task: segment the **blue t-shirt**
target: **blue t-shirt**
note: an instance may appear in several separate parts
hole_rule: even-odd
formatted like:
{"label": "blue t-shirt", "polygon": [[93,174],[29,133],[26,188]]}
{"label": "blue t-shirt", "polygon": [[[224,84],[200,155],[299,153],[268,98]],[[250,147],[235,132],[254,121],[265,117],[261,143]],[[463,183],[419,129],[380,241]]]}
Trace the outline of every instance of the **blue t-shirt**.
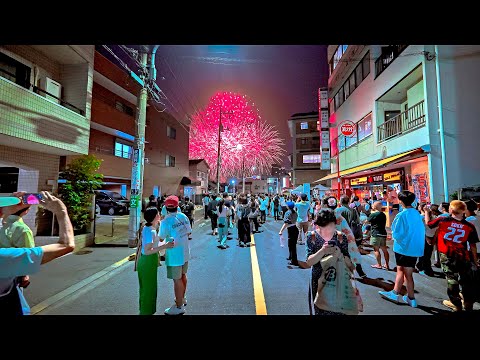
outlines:
{"label": "blue t-shirt", "polygon": [[307,222],[308,220],[308,212],[310,208],[310,204],[307,202],[302,201],[294,204],[298,214],[298,217],[297,222]]}
{"label": "blue t-shirt", "polygon": [[22,276],[32,274],[38,272],[40,269],[41,262],[43,257],[43,251],[41,247],[35,247],[33,248],[0,248],[0,295],[8,293],[13,287],[15,278],[18,276]]}

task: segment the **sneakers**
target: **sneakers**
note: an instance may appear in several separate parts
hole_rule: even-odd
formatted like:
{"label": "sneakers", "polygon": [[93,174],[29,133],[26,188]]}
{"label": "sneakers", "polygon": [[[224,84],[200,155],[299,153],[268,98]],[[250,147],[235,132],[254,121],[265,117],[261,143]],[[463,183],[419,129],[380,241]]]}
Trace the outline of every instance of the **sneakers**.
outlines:
{"label": "sneakers", "polygon": [[402,299],[403,299],[404,302],[414,308],[416,308],[418,306],[416,300],[417,299],[411,299],[407,296],[409,295],[404,295]]}
{"label": "sneakers", "polygon": [[174,304],[169,308],[165,309],[165,315],[181,315],[185,313],[185,307],[183,304],[179,309],[176,304]]}
{"label": "sneakers", "polygon": [[460,312],[462,311],[462,307],[458,307],[449,300],[445,300],[441,303],[445,306],[449,308],[455,312]]}
{"label": "sneakers", "polygon": [[379,294],[384,298],[388,300],[390,300],[396,303],[400,303],[401,295],[397,293],[394,292],[394,290],[390,291],[379,291]]}

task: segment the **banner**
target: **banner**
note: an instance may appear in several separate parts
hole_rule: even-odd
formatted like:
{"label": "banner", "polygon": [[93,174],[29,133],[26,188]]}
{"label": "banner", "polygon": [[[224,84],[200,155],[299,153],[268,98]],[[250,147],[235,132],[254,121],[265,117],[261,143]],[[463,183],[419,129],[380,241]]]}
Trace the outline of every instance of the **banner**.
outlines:
{"label": "banner", "polygon": [[417,174],[412,176],[412,184],[414,189],[414,193],[418,202],[429,202],[429,198],[427,180],[427,175],[428,174],[425,173],[421,174]]}

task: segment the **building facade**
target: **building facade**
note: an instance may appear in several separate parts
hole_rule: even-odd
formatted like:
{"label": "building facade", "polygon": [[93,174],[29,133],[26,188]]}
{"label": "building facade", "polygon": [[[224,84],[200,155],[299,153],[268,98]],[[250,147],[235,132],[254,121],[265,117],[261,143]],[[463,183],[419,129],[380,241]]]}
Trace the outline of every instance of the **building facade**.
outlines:
{"label": "building facade", "polygon": [[[35,193],[45,190],[54,192],[57,187],[60,160],[62,156],[88,154],[89,142],[93,79],[94,45],[1,45],[0,50],[0,194],[7,194],[19,190]],[[52,226],[40,221],[35,221],[37,212],[31,211],[24,219],[35,235]]]}
{"label": "building facade", "polygon": [[[477,100],[480,89],[480,46],[420,45],[331,45],[328,49],[330,72],[328,85],[329,95],[332,174],[322,179],[332,179],[332,187],[343,193],[360,195],[379,196],[390,187],[400,190],[405,189],[415,192],[420,200],[438,203],[444,201],[460,187],[480,184],[480,163],[471,160],[470,149],[477,139],[480,120],[476,115],[480,109],[480,104]],[[348,137],[341,135],[341,125],[346,119],[355,123],[355,135]]]}
{"label": "building facade", "polygon": [[[119,192],[128,198],[130,194],[132,163],[132,157],[134,142],[137,95],[140,89],[138,84],[123,70],[99,53],[95,51],[95,59],[90,142],[88,152],[103,160],[99,171],[104,175],[103,189]],[[183,186],[189,183],[188,150],[188,132],[178,123],[176,119],[165,111],[161,113],[156,110],[153,104],[149,104],[147,108],[146,121],[146,134],[143,197],[147,198],[151,195],[160,196],[166,194],[172,194],[183,195]],[[71,161],[72,157],[67,157],[66,162]]]}
{"label": "building facade", "polygon": [[191,191],[185,191],[185,193],[190,193],[192,200],[197,204],[202,204],[202,199],[204,194],[208,193],[208,180],[210,173],[210,168],[207,163],[204,159],[189,159],[189,177],[192,182],[186,189],[191,188]]}
{"label": "building facade", "polygon": [[[291,156],[292,170],[291,181],[294,187],[306,183],[312,183],[329,173],[329,170],[320,170],[321,159],[320,148],[320,135],[318,125],[319,112],[312,112],[308,113],[298,113],[293,115],[288,121],[289,129],[293,142],[293,147]],[[330,182],[326,180],[321,183],[326,185]]]}

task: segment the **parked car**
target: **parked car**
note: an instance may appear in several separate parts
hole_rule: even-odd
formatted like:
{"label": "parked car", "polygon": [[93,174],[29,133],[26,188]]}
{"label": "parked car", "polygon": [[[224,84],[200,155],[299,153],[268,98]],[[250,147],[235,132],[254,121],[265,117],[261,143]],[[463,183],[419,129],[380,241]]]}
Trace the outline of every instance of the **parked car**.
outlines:
{"label": "parked car", "polygon": [[95,190],[96,197],[95,201],[96,205],[96,212],[100,212],[100,214],[107,214],[111,215],[120,214],[129,214],[129,200],[117,192],[105,190]]}

